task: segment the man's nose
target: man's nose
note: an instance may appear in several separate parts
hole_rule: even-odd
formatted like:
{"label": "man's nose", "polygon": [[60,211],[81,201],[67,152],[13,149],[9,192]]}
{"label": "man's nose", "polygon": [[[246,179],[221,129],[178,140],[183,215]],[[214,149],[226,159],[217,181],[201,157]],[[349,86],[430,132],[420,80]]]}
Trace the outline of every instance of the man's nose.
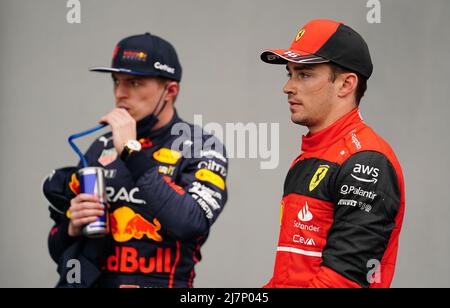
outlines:
{"label": "man's nose", "polygon": [[127,98],[128,94],[128,92],[124,85],[123,85],[119,83],[119,84],[115,86],[115,96],[117,100],[121,100],[122,99]]}
{"label": "man's nose", "polygon": [[283,88],[283,92],[288,95],[295,95],[296,93],[295,87],[293,85],[292,80],[289,79],[286,83],[284,87]]}

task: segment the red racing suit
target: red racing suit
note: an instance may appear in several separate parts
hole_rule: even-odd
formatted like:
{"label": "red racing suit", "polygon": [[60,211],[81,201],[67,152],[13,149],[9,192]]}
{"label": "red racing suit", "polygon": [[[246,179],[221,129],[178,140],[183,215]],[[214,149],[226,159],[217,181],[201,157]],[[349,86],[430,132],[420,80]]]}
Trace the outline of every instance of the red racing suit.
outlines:
{"label": "red racing suit", "polygon": [[405,202],[403,177],[400,165],[389,145],[364,123],[359,113],[359,109],[355,109],[326,129],[303,137],[302,144],[302,153],[294,162],[286,178],[281,209],[281,228],[273,277],[266,287],[316,287],[320,288],[333,287],[389,287],[393,278],[398,247],[399,236],[403,219]]}

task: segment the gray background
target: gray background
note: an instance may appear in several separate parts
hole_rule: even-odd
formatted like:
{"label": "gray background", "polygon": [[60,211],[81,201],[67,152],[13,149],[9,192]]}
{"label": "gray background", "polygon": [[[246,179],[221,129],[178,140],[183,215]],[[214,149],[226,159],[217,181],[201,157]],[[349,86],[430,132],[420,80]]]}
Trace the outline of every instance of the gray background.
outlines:
{"label": "gray background", "polygon": [[375,71],[361,109],[366,121],[391,143],[402,165],[406,180],[407,204],[394,287],[421,287],[450,286],[449,168],[450,141],[448,137],[449,89],[448,85],[450,44],[448,37],[450,6],[449,0],[382,0],[382,24],[367,24],[366,0],[265,1],[247,0],[216,1],[82,0],[82,24],[73,26],[66,22],[66,0],[0,0],[0,142],[1,146],[0,173],[0,287],[52,287],[57,279],[55,268],[47,252],[46,239],[51,223],[41,189],[42,179],[54,168],[74,164],[76,157],[65,141],[68,135],[91,126],[113,106],[112,83],[108,76],[89,73],[86,68],[97,65],[108,65],[116,42],[124,36],[149,31],[170,40],[177,48],[184,70],[181,95],[177,103],[179,113],[190,122],[195,114],[202,114],[204,122],[280,123],[280,164],[276,170],[259,170],[259,159],[232,159],[228,182],[230,199],[203,249],[203,260],[197,267],[196,287],[259,287],[269,279],[272,272],[278,233],[279,206],[283,181],[291,162],[299,153],[300,139],[305,129],[292,125],[286,99],[281,90],[286,79],[284,68],[265,65],[258,60],[259,51],[266,48],[288,47],[300,26],[309,20],[320,17],[342,20],[356,29],[365,37],[371,49]]}

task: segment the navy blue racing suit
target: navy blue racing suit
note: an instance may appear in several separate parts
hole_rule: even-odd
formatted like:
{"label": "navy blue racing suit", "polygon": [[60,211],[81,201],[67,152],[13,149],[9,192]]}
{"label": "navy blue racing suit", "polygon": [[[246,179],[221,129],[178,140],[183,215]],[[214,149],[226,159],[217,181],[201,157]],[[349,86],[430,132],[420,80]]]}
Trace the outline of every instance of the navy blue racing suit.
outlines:
{"label": "navy blue racing suit", "polygon": [[[211,227],[222,211],[227,200],[226,180],[228,165],[224,147],[214,136],[206,133],[200,128],[182,121],[176,114],[168,125],[153,131],[148,117],[137,123],[138,138],[144,149],[124,162],[119,158],[113,144],[111,132],[102,136],[93,143],[85,155],[89,165],[105,168],[107,198],[109,205],[109,233],[104,239],[73,238],[68,235],[69,218],[67,212],[70,206],[70,200],[79,193],[79,180],[76,173],[80,166],[55,170],[44,183],[44,193],[50,202],[50,214],[55,223],[48,240],[50,255],[57,264],[60,277],[57,287],[192,287],[195,274],[194,267],[201,259],[200,249],[207,239]],[[81,264],[81,280],[68,279],[74,267],[71,261],[76,260]]]}

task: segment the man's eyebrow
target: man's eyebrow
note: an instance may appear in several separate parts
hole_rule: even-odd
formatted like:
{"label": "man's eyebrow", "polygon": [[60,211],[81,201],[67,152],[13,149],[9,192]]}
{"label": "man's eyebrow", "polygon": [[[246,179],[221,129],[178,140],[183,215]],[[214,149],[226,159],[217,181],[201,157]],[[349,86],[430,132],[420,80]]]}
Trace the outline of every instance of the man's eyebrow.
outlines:
{"label": "man's eyebrow", "polygon": [[[297,64],[299,65],[295,65],[293,68],[294,71],[298,71],[303,70],[313,71],[314,69],[315,68],[311,65]],[[289,71],[290,71],[289,67],[290,66],[286,65],[286,70]]]}
{"label": "man's eyebrow", "polygon": [[[138,81],[144,79],[144,78],[136,76],[129,76],[131,77],[126,77],[122,80],[127,81]],[[119,80],[118,79],[116,76],[112,75],[112,78],[115,82],[115,80]]]}

